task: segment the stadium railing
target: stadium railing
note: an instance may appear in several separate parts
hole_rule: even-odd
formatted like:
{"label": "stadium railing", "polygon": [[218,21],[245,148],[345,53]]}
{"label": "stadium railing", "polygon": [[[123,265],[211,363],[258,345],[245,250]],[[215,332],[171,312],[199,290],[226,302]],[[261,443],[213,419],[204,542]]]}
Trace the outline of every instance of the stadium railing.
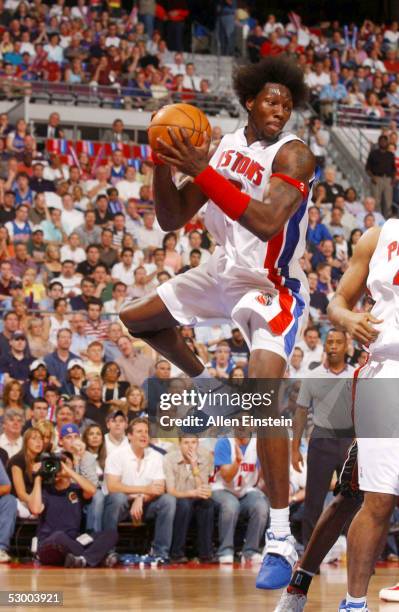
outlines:
{"label": "stadium railing", "polygon": [[34,81],[28,81],[0,78],[0,100],[14,100],[26,97],[33,103],[75,106],[92,106],[101,108],[134,109],[149,111],[153,111],[168,103],[186,102],[197,106],[211,116],[226,114],[234,118],[239,116],[239,108],[238,104],[227,91],[203,93],[188,90],[181,92],[169,91],[165,97],[159,98],[152,97],[151,93],[136,88],[119,85],[112,87],[90,84],[73,84],[58,82]]}

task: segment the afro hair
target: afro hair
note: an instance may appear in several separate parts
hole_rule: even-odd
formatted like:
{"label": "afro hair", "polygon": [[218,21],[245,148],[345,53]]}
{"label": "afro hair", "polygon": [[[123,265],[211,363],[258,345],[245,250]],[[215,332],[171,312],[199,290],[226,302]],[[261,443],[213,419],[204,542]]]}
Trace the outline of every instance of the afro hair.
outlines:
{"label": "afro hair", "polygon": [[277,83],[286,87],[290,92],[292,97],[294,108],[304,106],[308,98],[309,91],[304,79],[304,74],[301,68],[292,60],[278,56],[272,56],[266,58],[255,64],[251,64],[239,67],[235,71],[233,77],[233,86],[241,104],[246,110],[246,101],[257,96],[267,83]]}

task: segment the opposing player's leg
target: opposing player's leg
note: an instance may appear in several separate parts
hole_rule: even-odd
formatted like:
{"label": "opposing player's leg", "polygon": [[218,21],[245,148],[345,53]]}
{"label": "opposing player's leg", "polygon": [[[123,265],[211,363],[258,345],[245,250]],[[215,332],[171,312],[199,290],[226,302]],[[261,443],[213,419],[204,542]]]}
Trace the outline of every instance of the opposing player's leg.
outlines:
{"label": "opposing player's leg", "polygon": [[322,513],[315,527],[301,559],[286,590],[282,595],[275,612],[300,612],[304,609],[307,599],[307,594],[313,578],[323,560],[337,540],[343,530],[349,526],[353,518],[360,508],[363,501],[363,493],[359,490],[358,477],[357,454],[357,443],[355,439],[348,450],[347,457],[341,472],[334,492],[335,498]]}
{"label": "opposing player's leg", "polygon": [[366,597],[369,584],[381,546],[381,542],[385,540],[389,527],[389,520],[396,503],[396,495],[381,493],[365,492],[365,498],[363,506],[354,519],[348,532],[348,593],[344,604],[341,604],[340,610],[351,611],[362,604],[367,609]]}

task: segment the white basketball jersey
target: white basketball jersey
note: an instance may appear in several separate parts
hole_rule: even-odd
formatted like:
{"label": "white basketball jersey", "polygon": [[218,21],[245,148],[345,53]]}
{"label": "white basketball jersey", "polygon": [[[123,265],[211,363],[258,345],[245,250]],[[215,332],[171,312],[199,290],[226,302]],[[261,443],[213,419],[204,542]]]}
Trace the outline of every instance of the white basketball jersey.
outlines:
{"label": "white basketball jersey", "polygon": [[369,349],[373,356],[378,356],[398,358],[399,354],[399,219],[389,219],[382,227],[376,248],[370,262],[367,286],[375,303],[371,312],[377,319],[382,319],[383,323],[375,326],[380,332],[375,342],[370,345]]}
{"label": "white basketball jersey", "polygon": [[[279,275],[278,283],[282,281],[289,289],[298,292],[301,286],[307,288],[306,278],[299,264],[299,260],[305,249],[308,220],[307,210],[310,194],[304,200],[294,215],[289,219],[280,233],[268,242],[262,241],[249,231],[223,213],[212,201],[208,201],[205,216],[205,224],[221,247],[220,259],[224,260],[219,263],[217,272],[227,276],[233,283],[240,279],[251,284],[251,280],[267,287],[276,287],[275,274]],[[262,202],[269,187],[273,162],[280,148],[288,142],[299,139],[293,134],[282,134],[276,143],[270,145],[264,141],[257,141],[248,146],[243,127],[234,133],[224,136],[210,161],[210,165],[244,192]]]}
{"label": "white basketball jersey", "polygon": [[[240,498],[247,494],[252,489],[256,486],[259,476],[259,472],[257,464],[256,438],[251,438],[246,448],[238,471],[234,478],[229,483],[223,479],[219,469],[217,467],[214,473],[210,480],[212,490],[227,490],[234,494],[236,497]],[[228,438],[231,448],[231,456],[233,461],[235,461],[236,455],[236,446],[234,438]]]}

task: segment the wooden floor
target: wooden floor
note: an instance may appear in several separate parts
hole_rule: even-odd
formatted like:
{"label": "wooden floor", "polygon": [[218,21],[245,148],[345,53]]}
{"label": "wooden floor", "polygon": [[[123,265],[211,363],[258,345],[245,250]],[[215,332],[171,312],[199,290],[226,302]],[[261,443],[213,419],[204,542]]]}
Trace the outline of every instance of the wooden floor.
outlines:
{"label": "wooden floor", "polygon": [[[256,590],[254,586],[256,569],[220,567],[192,568],[187,567],[152,570],[142,570],[133,568],[68,570],[53,568],[28,567],[21,565],[8,566],[3,564],[0,568],[0,590],[20,590],[63,591],[64,607],[50,607],[51,610],[95,611],[108,610],[167,612],[177,611],[194,612],[235,611],[240,612],[272,612],[281,592],[268,592]],[[306,610],[316,612],[337,611],[339,601],[346,593],[346,568],[342,565],[337,567],[324,566],[321,575],[315,578]],[[378,598],[379,588],[390,586],[399,580],[399,564],[391,564],[378,569],[372,580],[369,596],[370,612],[399,612],[399,605],[380,602]],[[34,606],[0,608],[0,610],[41,611],[45,609]]]}

